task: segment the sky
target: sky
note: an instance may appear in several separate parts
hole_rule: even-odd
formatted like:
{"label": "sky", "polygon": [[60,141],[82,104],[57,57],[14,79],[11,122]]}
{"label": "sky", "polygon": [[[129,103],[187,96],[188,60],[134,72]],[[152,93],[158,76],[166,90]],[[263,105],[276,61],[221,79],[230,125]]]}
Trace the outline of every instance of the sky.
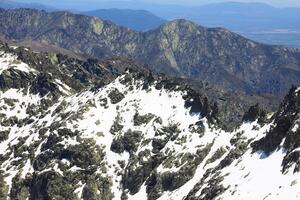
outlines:
{"label": "sky", "polygon": [[[152,0],[148,2],[152,2],[164,3],[183,4],[190,4],[197,5],[213,3],[218,2],[228,2],[228,0],[162,0]],[[248,0],[233,0],[231,1],[240,2],[257,2],[266,3],[277,6],[300,6],[300,0],[258,0],[254,1]],[[137,1],[139,0],[135,0]]]}
{"label": "sky", "polygon": [[[145,2],[161,4],[171,4],[190,5],[200,5],[212,3],[223,2],[228,2],[228,0],[129,0],[132,2]],[[293,7],[295,6],[300,7],[300,0],[257,0],[253,1],[249,0],[232,0],[230,1],[241,2],[257,2],[266,3],[270,4],[274,6],[287,7]],[[67,0],[46,0],[42,1],[38,0],[17,0],[15,1],[24,2],[34,2],[38,3],[49,2],[53,3],[56,2],[60,2],[69,1]],[[102,1],[110,2],[107,0],[68,0],[74,3],[76,2],[80,3],[87,2],[104,2]],[[116,0],[119,1],[129,1],[127,0]]]}

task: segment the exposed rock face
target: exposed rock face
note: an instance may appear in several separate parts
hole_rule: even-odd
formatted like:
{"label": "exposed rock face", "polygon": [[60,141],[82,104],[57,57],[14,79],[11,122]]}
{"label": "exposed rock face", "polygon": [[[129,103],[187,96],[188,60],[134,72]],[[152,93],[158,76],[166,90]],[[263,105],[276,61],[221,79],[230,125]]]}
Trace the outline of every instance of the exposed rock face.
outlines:
{"label": "exposed rock face", "polygon": [[277,95],[284,95],[293,84],[300,84],[300,50],[276,46],[270,46],[257,43],[221,28],[205,28],[185,20],[178,20],[170,22],[156,29],[145,33],[135,32],[130,30],[96,18],[62,12],[49,13],[26,9],[0,10],[0,33],[10,38],[19,41],[33,40],[49,45],[53,45],[79,53],[99,58],[105,58],[116,56],[132,57],[146,64],[151,69],[170,75],[198,80],[203,80],[230,90],[236,90],[252,94],[269,93]]}
{"label": "exposed rock face", "polygon": [[[272,152],[281,147],[281,143],[284,141],[283,146],[287,151],[289,156],[291,157],[290,153],[294,154],[298,151],[293,151],[300,147],[298,132],[299,125],[300,119],[299,112],[300,114],[300,93],[297,88],[293,87],[285,98],[278,112],[274,115],[273,120],[274,125],[264,138],[258,141],[253,145],[256,150],[262,150],[268,154]],[[288,163],[284,163],[285,166]]]}
{"label": "exposed rock face", "polygon": [[[241,121],[244,113],[251,106],[259,102],[265,108],[270,111],[276,109],[278,100],[273,98],[257,96],[250,96],[237,93],[228,92],[210,85],[204,82],[199,81],[190,83],[190,80],[169,78],[149,71],[141,64],[131,59],[119,58],[113,58],[101,61],[94,59],[88,59],[84,61],[68,57],[62,54],[46,53],[35,53],[25,48],[10,48],[5,44],[1,42],[1,48],[3,52],[9,53],[7,58],[3,59],[5,62],[11,62],[12,66],[15,59],[18,62],[28,63],[33,69],[42,72],[49,72],[36,76],[32,73],[25,73],[24,71],[14,70],[13,66],[3,71],[0,75],[0,87],[4,90],[10,88],[19,88],[28,86],[27,82],[32,82],[34,86],[29,89],[35,93],[42,92],[43,96],[48,91],[44,87],[57,91],[57,87],[51,83],[56,79],[60,80],[68,86],[69,92],[78,92],[88,86],[92,86],[98,88],[110,82],[120,75],[124,73],[128,68],[140,73],[138,76],[145,75],[145,83],[142,88],[147,89],[149,84],[153,83],[156,79],[159,80],[156,88],[160,89],[163,85],[170,89],[174,88],[178,85],[185,89],[189,84],[193,89],[189,94],[195,98],[194,103],[189,102],[189,104],[194,104],[198,98],[198,106],[203,105],[206,96],[217,106],[218,112],[218,116],[227,128],[232,129]],[[101,99],[103,106],[112,99]],[[203,102],[199,101],[198,93],[202,95]],[[192,107],[192,110],[197,109],[197,105]],[[129,81],[125,79],[124,82]],[[55,93],[51,93],[53,96]]]}
{"label": "exposed rock face", "polygon": [[232,131],[225,130],[222,112],[226,106],[220,108],[211,98],[194,90],[181,80],[168,78],[151,72],[141,67],[135,62],[124,59],[112,59],[105,61],[92,60],[82,61],[59,55],[34,53],[23,48],[12,49],[1,43],[0,48],[0,74],[4,80],[0,93],[0,198],[5,199],[96,199],[104,200],[117,199],[161,199],[262,199],[266,197],[284,199],[288,193],[291,199],[297,199],[300,184],[296,181],[300,178],[299,169],[299,89],[292,88],[277,113],[270,117],[257,106],[252,106],[244,116],[244,121]]}

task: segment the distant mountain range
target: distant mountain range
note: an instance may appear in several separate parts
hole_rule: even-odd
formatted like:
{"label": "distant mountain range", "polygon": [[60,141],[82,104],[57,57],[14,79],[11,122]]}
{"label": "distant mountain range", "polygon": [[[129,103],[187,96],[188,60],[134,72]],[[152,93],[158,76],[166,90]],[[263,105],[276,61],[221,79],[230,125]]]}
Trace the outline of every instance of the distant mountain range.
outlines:
{"label": "distant mountain range", "polygon": [[234,31],[263,31],[281,29],[300,30],[299,17],[300,19],[300,8],[279,8],[273,7],[267,4],[259,3],[248,3],[228,2],[223,3],[218,3],[205,5],[201,6],[187,7],[182,6],[181,9],[175,7],[169,6],[162,10],[156,9],[153,7],[149,7],[149,11],[153,12],[153,13],[166,19],[176,19],[181,18],[188,19],[208,27],[224,27]]}
{"label": "distant mountain range", "polygon": [[[176,19],[181,18],[188,19],[208,27],[224,27],[254,40],[268,44],[277,44],[286,45],[292,47],[300,47],[300,27],[299,23],[300,15],[300,8],[276,8],[266,4],[260,3],[242,3],[232,2],[228,3],[218,3],[195,7],[175,6],[144,6],[157,15],[144,11],[128,9],[101,9],[96,11],[86,12],[82,13],[87,15],[96,16],[108,20],[120,25],[126,26],[134,30],[143,31],[155,28],[164,23],[166,21],[156,16],[158,16],[167,19]],[[128,7],[135,5],[129,4]],[[117,7],[119,6],[112,4]]]}
{"label": "distant mountain range", "polygon": [[95,17],[91,17],[64,12],[57,12],[49,13],[28,9],[6,10],[1,9],[0,14],[0,33],[10,39],[21,41],[31,40],[49,45],[52,45],[69,50],[79,54],[83,54],[98,58],[108,58],[114,56],[130,57],[147,64],[150,69],[173,76],[205,81],[229,90],[239,91],[251,94],[269,93],[279,95],[285,94],[292,84],[300,84],[300,50],[287,48],[279,46],[270,46],[254,42],[222,28],[206,28],[186,20],[176,20],[165,24],[154,30],[146,32],[136,32],[124,27],[118,26],[108,21],[101,20]]}
{"label": "distant mountain range", "polygon": [[[278,8],[262,3],[241,3],[235,2],[217,3],[199,6],[166,5],[160,5],[142,2],[125,2],[112,1],[108,2],[103,2],[95,7],[104,8],[135,9],[146,9],[156,15],[164,19],[170,20],[175,19],[187,19],[208,27],[224,27],[250,38],[264,43],[273,44],[278,44],[287,45],[293,47],[300,47],[300,25],[299,21],[300,17],[300,8]],[[284,32],[280,32],[280,30],[287,30]],[[272,32],[269,34],[265,34],[265,32]],[[89,10],[89,7],[84,8]]]}
{"label": "distant mountain range", "polygon": [[119,25],[125,26],[137,31],[145,31],[156,28],[167,20],[180,19],[187,19],[208,27],[223,27],[256,41],[268,44],[276,44],[300,48],[300,27],[299,23],[300,13],[300,8],[278,8],[262,3],[240,3],[236,2],[214,3],[206,5],[196,6],[172,5],[167,5],[141,2],[119,1],[108,1],[94,2],[71,1],[67,0],[63,1],[43,1],[44,5],[33,3],[22,3],[4,0],[0,2],[0,7],[5,8],[32,8],[42,10],[52,11],[56,8],[63,10],[68,10],[77,13],[81,13],[87,15],[94,16],[111,21]]}
{"label": "distant mountain range", "polygon": [[50,5],[56,6],[62,9],[88,10],[105,9],[115,8],[122,9],[145,10],[149,11],[155,15],[167,20],[180,19],[188,19],[208,27],[224,27],[234,31],[246,31],[282,29],[300,29],[299,19],[300,15],[300,7],[284,8],[278,8],[267,4],[254,2],[248,3],[235,2],[213,3],[205,5],[196,6],[182,5],[158,4],[146,2],[132,1],[103,1],[90,4],[80,2],[68,1],[69,0],[61,2],[54,2]]}
{"label": "distant mountain range", "polygon": [[25,8],[29,8],[41,10],[53,11],[56,10],[55,8],[50,6],[46,6],[42,4],[36,3],[27,3],[14,1],[6,0],[0,0],[0,8],[8,9]]}
{"label": "distant mountain range", "polygon": [[229,3],[219,3],[190,8],[187,10],[179,8],[175,14],[174,11],[167,12],[169,11],[162,12],[160,11],[150,10],[159,16],[165,17],[166,19],[175,18],[183,18],[191,20],[205,26],[212,27],[224,27],[254,40],[270,44],[278,44],[287,45],[293,47],[300,47],[300,25],[299,21],[300,17],[300,8],[276,8],[266,4],[258,3],[240,3],[233,2]]}
{"label": "distant mountain range", "polygon": [[166,22],[166,20],[156,16],[148,11],[144,10],[119,9],[99,9],[101,10],[97,10],[85,12],[81,13],[86,15],[98,17],[104,20],[109,20],[119,25],[125,26],[138,31],[147,31],[156,28],[162,24]]}

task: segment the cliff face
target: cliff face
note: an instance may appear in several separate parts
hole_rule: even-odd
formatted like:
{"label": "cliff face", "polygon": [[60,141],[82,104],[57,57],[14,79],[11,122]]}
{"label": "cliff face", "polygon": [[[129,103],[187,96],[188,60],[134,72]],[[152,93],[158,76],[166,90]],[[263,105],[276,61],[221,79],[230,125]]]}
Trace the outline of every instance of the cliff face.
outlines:
{"label": "cliff face", "polygon": [[0,10],[0,33],[5,36],[20,41],[32,40],[49,45],[54,45],[74,52],[98,58],[108,58],[114,56],[121,56],[134,58],[148,65],[150,69],[173,76],[182,77],[198,80],[205,80],[212,84],[220,86],[226,89],[244,92],[251,94],[269,93],[277,95],[282,95],[288,91],[292,84],[299,84],[300,67],[300,50],[276,46],[270,46],[254,42],[224,29],[218,28],[208,29],[185,20],[178,20],[167,23],[155,30],[143,33],[136,32],[93,17],[82,16],[64,12],[57,12],[49,13],[26,9],[17,10]]}

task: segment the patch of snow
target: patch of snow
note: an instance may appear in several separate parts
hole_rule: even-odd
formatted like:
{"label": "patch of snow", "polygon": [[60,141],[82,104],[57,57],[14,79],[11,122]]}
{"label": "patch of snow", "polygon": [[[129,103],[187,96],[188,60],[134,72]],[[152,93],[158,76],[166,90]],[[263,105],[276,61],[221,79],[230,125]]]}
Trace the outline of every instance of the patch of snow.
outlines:
{"label": "patch of snow", "polygon": [[282,174],[282,161],[285,155],[285,151],[281,149],[267,157],[263,152],[259,152],[252,154],[250,150],[245,153],[240,160],[240,162],[235,161],[231,166],[226,168],[222,171],[222,175],[225,176],[223,183],[225,187],[231,187],[221,196],[225,199],[239,200],[240,199],[268,199],[272,200],[289,199],[295,200],[300,198],[300,185],[293,180],[300,180],[300,173],[294,174],[291,170],[286,174]]}
{"label": "patch of snow", "polygon": [[59,163],[56,163],[53,168],[54,171],[58,173],[62,176],[63,176],[63,172],[59,169],[58,164]]}
{"label": "patch of snow", "polygon": [[58,79],[55,79],[55,82],[59,89],[63,94],[70,95],[72,90],[69,86],[63,83]]}
{"label": "patch of snow", "polygon": [[0,75],[4,71],[11,68],[16,69],[20,71],[26,72],[24,73],[36,72],[36,70],[32,68],[31,68],[25,63],[18,60],[16,55],[9,53],[0,52]]}
{"label": "patch of snow", "polygon": [[69,170],[73,172],[78,171],[85,170],[81,168],[76,166],[72,166]]}
{"label": "patch of snow", "polygon": [[291,131],[294,132],[295,132],[299,129],[299,125],[297,124],[295,124]]}
{"label": "patch of snow", "polygon": [[140,189],[139,192],[134,195],[130,195],[129,193],[128,198],[130,200],[144,200],[148,199],[147,196],[146,188],[145,184],[143,184]]}
{"label": "patch of snow", "polygon": [[22,170],[21,178],[24,179],[29,172],[29,174],[33,173],[34,170],[31,164],[30,159],[28,159],[25,165]]}
{"label": "patch of snow", "polygon": [[81,198],[82,200],[82,193],[84,188],[86,184],[83,184],[81,181],[78,183],[79,187],[75,190],[74,191],[74,192],[80,200]]}

